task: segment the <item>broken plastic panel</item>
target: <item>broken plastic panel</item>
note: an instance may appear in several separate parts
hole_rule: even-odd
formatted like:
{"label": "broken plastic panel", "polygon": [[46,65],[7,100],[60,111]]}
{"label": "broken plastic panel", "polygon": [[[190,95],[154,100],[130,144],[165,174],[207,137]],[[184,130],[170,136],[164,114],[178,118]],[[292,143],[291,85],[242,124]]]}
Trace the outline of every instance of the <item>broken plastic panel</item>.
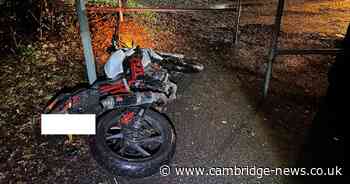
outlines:
{"label": "broken plastic panel", "polygon": [[[114,79],[124,72],[123,67],[123,61],[128,57],[135,53],[135,48],[131,49],[123,48],[125,49],[120,49],[113,53],[109,59],[108,60],[104,67],[105,73],[106,74],[108,78]],[[157,60],[163,60],[163,58],[151,49],[145,48],[147,49],[141,49],[142,55],[142,63],[143,67],[147,66],[151,63],[152,59]]]}

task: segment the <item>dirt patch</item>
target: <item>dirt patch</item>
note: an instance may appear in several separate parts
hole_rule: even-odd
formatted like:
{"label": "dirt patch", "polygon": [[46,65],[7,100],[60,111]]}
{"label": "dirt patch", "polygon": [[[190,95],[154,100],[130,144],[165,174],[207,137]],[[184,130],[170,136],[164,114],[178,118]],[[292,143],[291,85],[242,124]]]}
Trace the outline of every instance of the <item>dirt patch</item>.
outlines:
{"label": "dirt patch", "polygon": [[100,64],[104,64],[108,59],[110,55],[108,51],[112,44],[112,39],[115,32],[116,26],[119,27],[119,36],[115,33],[117,41],[119,38],[120,46],[131,48],[136,44],[142,48],[154,48],[155,43],[154,42],[147,31],[142,25],[142,24],[132,19],[128,18],[124,21],[120,23],[116,23],[120,21],[115,19],[119,19],[113,16],[105,16],[101,15],[99,16],[95,16],[90,18],[90,22],[92,37],[93,49],[96,57],[96,61]]}

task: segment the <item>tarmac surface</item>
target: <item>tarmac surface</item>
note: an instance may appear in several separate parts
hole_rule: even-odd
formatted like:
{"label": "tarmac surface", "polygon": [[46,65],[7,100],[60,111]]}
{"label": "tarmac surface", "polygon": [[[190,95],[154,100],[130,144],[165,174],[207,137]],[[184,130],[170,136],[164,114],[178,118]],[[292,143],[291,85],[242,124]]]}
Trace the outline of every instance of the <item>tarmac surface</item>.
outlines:
{"label": "tarmac surface", "polygon": [[210,168],[221,168],[225,167],[230,168],[239,167],[274,168],[286,166],[290,166],[293,161],[285,157],[292,157],[296,155],[293,143],[278,138],[276,135],[285,133],[278,129],[273,130],[268,125],[268,120],[264,118],[264,114],[256,111],[256,103],[251,101],[251,97],[247,96],[241,88],[241,82],[237,77],[234,72],[223,65],[218,64],[216,60],[207,60],[205,72],[189,76],[187,80],[191,80],[191,84],[187,86],[183,93],[179,95],[178,100],[168,108],[167,112],[175,127],[177,135],[177,146],[174,158],[170,165],[170,173],[167,177],[159,174],[144,179],[130,180],[130,183],[156,184],[157,183],[221,183],[230,184],[285,183],[291,179],[280,176],[268,176],[262,177],[245,175],[241,176],[222,176],[223,174],[217,171],[219,176],[213,176],[209,173],[204,174],[204,176],[190,176],[192,175],[178,176],[174,168],[188,167],[186,168],[197,167],[206,168],[206,172],[209,172]]}

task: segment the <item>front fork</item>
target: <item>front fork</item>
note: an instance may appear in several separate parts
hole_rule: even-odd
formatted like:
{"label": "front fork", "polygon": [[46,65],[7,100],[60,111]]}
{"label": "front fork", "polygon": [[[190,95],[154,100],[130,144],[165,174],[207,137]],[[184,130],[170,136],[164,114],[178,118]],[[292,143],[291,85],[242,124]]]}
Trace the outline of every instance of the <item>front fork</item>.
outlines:
{"label": "front fork", "polygon": [[120,120],[121,130],[124,137],[124,144],[137,144],[137,142],[147,137],[147,134],[144,132],[142,127],[144,122],[143,121],[144,116],[146,111],[147,111],[148,107],[144,108],[127,108],[123,113],[121,116]]}
{"label": "front fork", "polygon": [[144,116],[145,111],[149,108],[147,107],[145,108],[127,108],[123,113],[121,116],[120,120],[120,124],[123,126],[131,127],[137,129],[141,128],[142,124],[142,122],[141,122]]}

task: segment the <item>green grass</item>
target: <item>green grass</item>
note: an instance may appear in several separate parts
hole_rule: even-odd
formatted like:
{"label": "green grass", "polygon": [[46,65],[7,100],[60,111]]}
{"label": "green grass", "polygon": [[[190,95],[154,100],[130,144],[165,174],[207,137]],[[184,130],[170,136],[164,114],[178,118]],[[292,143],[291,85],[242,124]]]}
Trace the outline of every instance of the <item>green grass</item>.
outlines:
{"label": "green grass", "polygon": [[[88,3],[95,4],[101,4],[113,6],[117,6],[118,4],[118,0],[88,0]],[[127,3],[127,7],[142,7],[141,3],[140,5],[136,0],[128,0]]]}
{"label": "green grass", "polygon": [[[140,17],[146,20],[147,21],[155,21],[157,17],[156,18],[156,13],[152,12],[144,12],[142,13],[134,13],[126,14],[126,16],[136,17]],[[88,3],[95,4],[100,4],[107,5],[115,7],[118,6],[118,0],[88,0]],[[145,7],[141,4],[136,0],[128,0],[126,6],[130,8],[140,8]]]}
{"label": "green grass", "polygon": [[[129,14],[134,17],[139,17],[143,18],[148,21],[155,21],[157,17],[156,18],[156,13],[148,11],[146,12],[133,14]],[[139,1],[135,0],[128,0],[127,3],[128,1],[127,7],[134,8],[138,8],[136,7],[140,8],[145,7],[141,4],[137,2]]]}
{"label": "green grass", "polygon": [[116,0],[88,0],[88,3],[95,4],[99,4],[110,5],[114,7],[118,5],[118,1]]}
{"label": "green grass", "polygon": [[33,57],[35,52],[36,52],[37,48],[35,46],[29,45],[23,45],[21,44],[17,47],[16,52],[20,55],[26,57]]}

